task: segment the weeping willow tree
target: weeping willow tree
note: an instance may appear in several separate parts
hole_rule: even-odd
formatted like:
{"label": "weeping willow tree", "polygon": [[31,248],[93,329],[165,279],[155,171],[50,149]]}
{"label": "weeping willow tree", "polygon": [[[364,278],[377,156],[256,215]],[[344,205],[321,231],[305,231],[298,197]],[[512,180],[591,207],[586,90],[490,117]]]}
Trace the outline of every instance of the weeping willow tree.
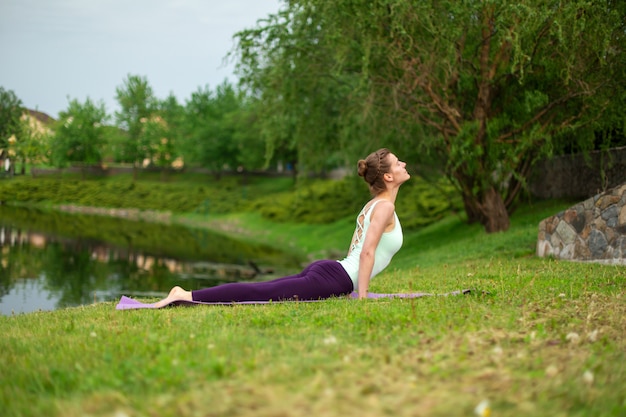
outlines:
{"label": "weeping willow tree", "polygon": [[313,161],[332,156],[331,149],[346,152],[370,148],[382,141],[440,166],[461,194],[469,222],[480,222],[489,233],[508,229],[509,216],[534,162],[571,140],[584,150],[594,141],[594,134],[611,114],[611,123],[623,125],[624,116],[614,110],[624,101],[625,26],[626,6],[614,0],[439,0],[435,1],[385,0],[354,0],[343,2],[323,0],[288,0],[281,12],[259,23],[258,28],[238,33],[239,67],[243,82],[267,110],[265,128],[270,153],[279,145],[292,147]]}
{"label": "weeping willow tree", "polygon": [[340,132],[346,129],[346,119],[359,112],[350,100],[353,93],[362,93],[357,87],[360,79],[358,73],[351,70],[349,60],[340,64],[336,61],[335,44],[323,22],[326,18],[310,5],[291,3],[278,13],[260,21],[257,28],[237,33],[237,66],[242,83],[254,101],[260,131],[266,143],[266,159],[296,160],[302,173],[323,168],[342,158],[342,152],[351,144],[341,144]]}

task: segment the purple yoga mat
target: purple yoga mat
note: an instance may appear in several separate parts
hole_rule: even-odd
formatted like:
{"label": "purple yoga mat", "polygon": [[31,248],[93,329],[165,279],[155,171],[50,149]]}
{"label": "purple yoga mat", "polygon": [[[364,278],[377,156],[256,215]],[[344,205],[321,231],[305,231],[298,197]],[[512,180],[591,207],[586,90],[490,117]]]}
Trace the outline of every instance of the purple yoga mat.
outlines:
{"label": "purple yoga mat", "polygon": [[[319,302],[325,300],[297,300],[275,301],[253,301],[231,302],[209,302],[187,301],[179,300],[181,301],[175,301],[163,307],[179,305],[189,306],[200,305],[228,305],[251,304],[265,304],[289,302]],[[116,310],[139,309],[153,309],[158,308],[153,304],[143,303],[128,297],[122,296],[116,307]],[[367,297],[371,299],[390,298],[416,298],[436,295],[429,293],[399,293],[395,294],[375,293],[369,293]],[[460,290],[443,294],[439,294],[444,296],[451,295],[469,294],[470,290]],[[358,294],[355,291],[346,298],[357,299]]]}

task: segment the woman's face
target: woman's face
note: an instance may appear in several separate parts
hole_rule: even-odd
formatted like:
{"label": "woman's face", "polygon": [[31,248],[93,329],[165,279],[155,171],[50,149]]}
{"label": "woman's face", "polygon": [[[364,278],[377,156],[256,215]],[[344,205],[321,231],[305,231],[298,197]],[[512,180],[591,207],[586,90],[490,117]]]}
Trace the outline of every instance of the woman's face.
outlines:
{"label": "woman's face", "polygon": [[392,175],[393,181],[401,184],[410,179],[410,175],[406,169],[406,163],[399,160],[396,155],[390,153],[387,157],[390,163],[390,168],[388,173]]}

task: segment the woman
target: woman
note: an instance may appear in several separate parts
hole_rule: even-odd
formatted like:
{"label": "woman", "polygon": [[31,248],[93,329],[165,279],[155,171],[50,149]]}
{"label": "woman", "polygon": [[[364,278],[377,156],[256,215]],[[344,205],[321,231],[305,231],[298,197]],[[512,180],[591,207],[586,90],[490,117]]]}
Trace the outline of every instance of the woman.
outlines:
{"label": "woman", "polygon": [[357,217],[355,230],[347,256],[340,261],[330,260],[315,261],[298,274],[265,282],[249,283],[230,283],[193,291],[187,291],[178,286],[173,288],[166,298],[156,303],[154,307],[162,307],[176,301],[227,302],[283,300],[313,300],[345,295],[358,291],[359,298],[367,298],[370,279],[385,268],[402,245],[402,231],[400,223],[395,212],[395,202],[400,186],[411,177],[406,170],[406,165],[387,149],[384,148],[370,154],[367,158],[358,162],[358,173],[368,184],[373,197],[363,208]]}

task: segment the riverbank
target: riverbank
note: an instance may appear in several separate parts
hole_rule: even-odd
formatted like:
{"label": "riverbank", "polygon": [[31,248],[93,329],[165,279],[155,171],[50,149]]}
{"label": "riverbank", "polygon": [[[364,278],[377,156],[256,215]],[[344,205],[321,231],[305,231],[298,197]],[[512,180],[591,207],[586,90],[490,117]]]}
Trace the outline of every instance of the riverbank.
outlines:
{"label": "riverbank", "polygon": [[[405,244],[389,269],[373,281],[372,292],[423,291],[441,293],[460,288],[474,288],[472,295],[401,300],[355,301],[339,299],[315,303],[293,303],[253,306],[174,308],[157,311],[116,311],[112,303],[1,318],[0,399],[5,416],[145,416],[260,416],[264,415],[427,416],[473,415],[475,407],[486,400],[493,416],[618,416],[626,413],[626,402],[621,385],[626,378],[626,269],[622,267],[557,261],[533,256],[539,220],[561,209],[563,204],[547,202],[518,209],[509,231],[491,236],[453,216],[405,235]],[[203,227],[231,222],[226,232],[295,246],[310,240],[310,254],[321,248],[325,234],[306,236],[312,229],[293,229],[287,224],[274,224],[248,213],[206,219],[206,225],[194,213],[179,218]],[[352,231],[348,220],[333,227]],[[321,226],[329,234],[334,225]]]}

